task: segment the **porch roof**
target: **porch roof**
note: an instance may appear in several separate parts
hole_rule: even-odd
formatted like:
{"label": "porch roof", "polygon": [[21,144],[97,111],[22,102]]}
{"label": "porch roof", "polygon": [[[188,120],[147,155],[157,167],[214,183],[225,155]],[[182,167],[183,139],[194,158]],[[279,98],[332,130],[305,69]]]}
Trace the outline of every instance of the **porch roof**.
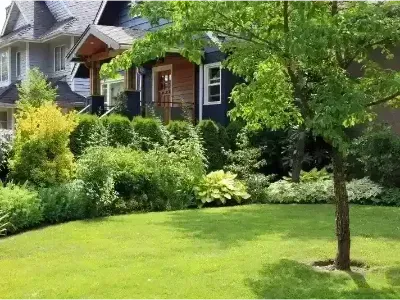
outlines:
{"label": "porch roof", "polygon": [[89,25],[77,42],[67,55],[67,61],[80,62],[84,61],[86,57],[96,54],[105,50],[113,49],[114,50],[126,50],[132,45],[133,41],[139,39],[145,35],[147,31],[113,26],[95,25]]}

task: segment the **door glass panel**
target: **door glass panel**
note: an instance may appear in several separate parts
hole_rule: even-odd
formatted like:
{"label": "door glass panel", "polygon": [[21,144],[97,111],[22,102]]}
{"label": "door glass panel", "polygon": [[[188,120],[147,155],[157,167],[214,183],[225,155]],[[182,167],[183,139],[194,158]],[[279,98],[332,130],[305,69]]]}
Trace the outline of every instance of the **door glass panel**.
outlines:
{"label": "door glass panel", "polygon": [[6,111],[0,111],[0,129],[6,129],[8,128],[8,124],[6,123],[8,122],[7,113]]}

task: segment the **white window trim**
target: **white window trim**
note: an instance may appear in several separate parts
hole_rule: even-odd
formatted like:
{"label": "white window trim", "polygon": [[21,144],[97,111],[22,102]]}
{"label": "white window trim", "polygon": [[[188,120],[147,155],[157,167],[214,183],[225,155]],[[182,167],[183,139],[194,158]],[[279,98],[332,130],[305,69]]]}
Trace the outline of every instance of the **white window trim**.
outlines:
{"label": "white window trim", "polygon": [[108,107],[111,103],[111,96],[109,92],[110,92],[110,85],[112,84],[119,83],[123,83],[124,81],[124,76],[122,76],[122,78],[113,79],[109,79],[104,81],[101,81],[101,84],[100,89],[102,94],[103,92],[103,86],[106,85],[107,87],[107,95],[102,95],[105,96],[105,103]]}
{"label": "white window trim", "polygon": [[[61,44],[63,45],[58,45],[54,47],[53,56],[54,68],[54,72],[61,72],[66,70],[66,57],[64,57],[64,69],[61,69],[61,65],[63,64],[60,64],[60,70],[56,70],[56,49],[59,48],[64,47],[65,49],[64,53],[67,54],[67,48],[65,44]],[[60,53],[60,57],[62,60],[61,54],[61,50]]]}
{"label": "white window trim", "polygon": [[157,73],[163,71],[171,70],[171,101],[172,103],[173,91],[173,69],[172,64],[167,64],[169,65],[165,65],[154,67],[152,69],[152,101],[153,103],[157,103],[157,98],[158,94],[156,90],[158,85],[157,78],[158,78],[156,74]]}
{"label": "white window trim", "polygon": [[[218,105],[222,103],[222,70],[220,61],[215,63],[205,64],[204,67],[204,105]],[[219,66],[220,70],[220,80],[219,84],[220,88],[220,100],[215,102],[209,102],[209,89],[208,89],[210,85],[208,84],[209,80],[209,69],[214,68]],[[215,85],[217,84],[212,84]]]}
{"label": "white window trim", "polygon": [[[15,69],[16,73],[15,74],[17,78],[21,78],[22,74],[22,60],[21,62],[22,58],[21,57],[22,53],[19,51],[17,51],[15,55]],[[20,67],[18,71],[18,55],[19,53],[20,60],[19,65],[20,63]],[[19,70],[19,75],[18,73]]]}

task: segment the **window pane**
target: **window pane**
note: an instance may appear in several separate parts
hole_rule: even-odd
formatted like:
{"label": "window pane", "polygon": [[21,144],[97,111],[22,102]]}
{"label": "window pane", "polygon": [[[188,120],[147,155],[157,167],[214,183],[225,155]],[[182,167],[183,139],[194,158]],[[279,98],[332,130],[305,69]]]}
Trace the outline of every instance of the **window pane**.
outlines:
{"label": "window pane", "polygon": [[60,49],[61,48],[57,47],[55,49],[55,71],[59,71],[60,69]]}
{"label": "window pane", "polygon": [[4,51],[1,55],[1,81],[7,81],[8,79],[8,64],[7,53],[5,52]]}
{"label": "window pane", "polygon": [[220,85],[215,85],[213,86],[209,86],[208,95],[209,97],[208,101],[211,102],[219,102],[220,100]]}
{"label": "window pane", "polygon": [[17,51],[16,58],[16,75],[17,77],[21,75],[21,58],[20,54],[22,53],[18,52]]}
{"label": "window pane", "polygon": [[60,59],[61,61],[61,70],[65,70],[65,48],[64,46],[60,48],[60,53],[61,51],[60,57],[61,55]]}
{"label": "window pane", "polygon": [[0,111],[0,129],[7,129],[8,125],[7,127],[7,112],[5,111]]}
{"label": "window pane", "polygon": [[216,68],[210,68],[209,71],[209,84],[220,83],[220,68],[218,67],[214,67]]}

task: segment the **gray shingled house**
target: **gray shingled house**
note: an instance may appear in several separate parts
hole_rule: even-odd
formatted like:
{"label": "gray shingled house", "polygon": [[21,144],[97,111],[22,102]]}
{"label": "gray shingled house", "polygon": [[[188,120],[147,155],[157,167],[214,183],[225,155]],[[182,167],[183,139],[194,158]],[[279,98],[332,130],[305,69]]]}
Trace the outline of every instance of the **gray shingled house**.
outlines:
{"label": "gray shingled house", "polygon": [[0,41],[0,129],[12,129],[14,123],[13,114],[18,96],[16,85],[19,81],[23,80],[30,68],[38,68],[47,76],[50,83],[58,89],[57,103],[64,108],[80,107],[84,106],[89,92],[89,80],[85,78],[77,78],[76,74],[79,68],[79,64],[67,62],[65,58],[66,54],[78,40],[79,36],[84,32],[88,25],[93,23],[99,10],[101,2],[97,1],[13,1],[10,6],[6,8],[6,19],[1,32]]}

